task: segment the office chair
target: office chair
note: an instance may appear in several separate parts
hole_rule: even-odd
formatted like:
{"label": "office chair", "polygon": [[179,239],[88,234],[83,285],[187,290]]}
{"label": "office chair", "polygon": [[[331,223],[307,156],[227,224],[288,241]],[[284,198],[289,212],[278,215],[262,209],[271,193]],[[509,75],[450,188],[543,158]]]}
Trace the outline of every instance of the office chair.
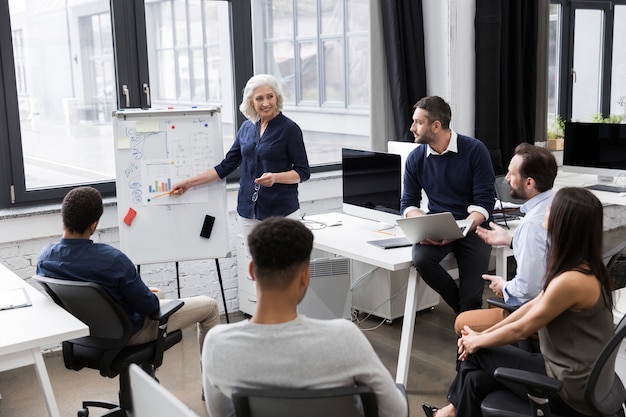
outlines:
{"label": "office chair", "polygon": [[235,388],[232,393],[232,399],[237,417],[290,417],[294,415],[301,417],[378,417],[376,396],[369,386],[348,386],[343,387],[320,389],[300,389],[266,388],[259,389]]}
{"label": "office chair", "polygon": [[626,246],[626,241],[623,241],[610,250],[603,253],[603,257],[610,275],[612,276],[615,284],[615,289],[623,288],[626,284],[626,256],[622,253]]}
{"label": "office chair", "polygon": [[[495,374],[496,379],[511,381],[525,385],[528,390],[528,401],[524,400],[507,390],[499,390],[489,393],[480,406],[484,417],[522,417],[527,416],[566,417],[558,414],[551,413],[548,398],[548,392],[556,392],[562,388],[561,382],[553,378],[522,370],[507,368],[497,368]],[[586,383],[584,395],[585,401],[590,408],[598,415],[609,417],[619,416],[624,417],[623,405],[626,399],[626,390],[615,372],[615,362],[618,351],[626,334],[626,317],[617,325],[614,335],[605,346],[596,360]]]}
{"label": "office chair", "polygon": [[66,368],[78,371],[85,367],[99,370],[102,376],[113,378],[119,375],[119,405],[100,401],[84,401],[77,417],[89,417],[89,406],[109,409],[103,416],[127,417],[132,408],[129,374],[129,366],[134,363],[139,365],[153,377],[156,369],[163,363],[163,352],[183,339],[180,329],[167,334],[167,321],[172,314],[183,306],[184,302],[180,300],[170,302],[151,315],[151,319],[160,321],[158,336],[155,341],[136,346],[125,346],[132,335],[132,325],[124,310],[109,294],[106,290],[96,283],[57,279],[35,275],[33,278],[57,304],[88,325],[90,332],[89,336],[62,342],[63,356]]}

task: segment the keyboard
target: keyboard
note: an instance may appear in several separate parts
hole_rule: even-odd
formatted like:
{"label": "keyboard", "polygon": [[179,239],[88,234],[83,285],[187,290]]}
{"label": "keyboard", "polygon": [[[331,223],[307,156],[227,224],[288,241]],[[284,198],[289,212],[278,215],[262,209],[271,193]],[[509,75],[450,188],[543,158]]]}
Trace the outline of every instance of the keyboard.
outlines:
{"label": "keyboard", "polygon": [[597,184],[593,185],[584,187],[591,190],[600,191],[618,193],[626,193],[626,186],[617,186],[602,184]]}

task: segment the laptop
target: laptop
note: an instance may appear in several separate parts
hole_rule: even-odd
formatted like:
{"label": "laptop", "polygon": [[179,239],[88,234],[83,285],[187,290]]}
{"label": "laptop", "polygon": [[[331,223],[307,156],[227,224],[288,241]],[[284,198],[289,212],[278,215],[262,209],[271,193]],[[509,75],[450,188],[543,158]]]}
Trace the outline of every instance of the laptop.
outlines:
{"label": "laptop", "polygon": [[147,374],[136,364],[132,364],[129,368],[129,372],[133,407],[133,417],[169,417],[173,416],[180,417],[200,417],[194,412],[154,379]]}
{"label": "laptop", "polygon": [[469,231],[473,222],[471,219],[460,220],[456,221],[450,212],[444,212],[422,216],[400,219],[396,221],[397,225],[401,228],[408,241],[414,244],[426,239],[443,240],[459,239],[465,237]]}

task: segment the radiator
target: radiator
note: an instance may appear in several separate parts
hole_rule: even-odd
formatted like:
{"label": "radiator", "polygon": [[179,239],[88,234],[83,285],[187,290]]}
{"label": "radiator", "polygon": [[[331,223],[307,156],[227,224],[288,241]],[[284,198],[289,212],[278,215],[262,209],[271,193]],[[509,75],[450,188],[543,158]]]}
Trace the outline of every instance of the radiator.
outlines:
{"label": "radiator", "polygon": [[350,259],[341,257],[334,257],[330,258],[319,258],[311,260],[310,269],[310,280],[309,287],[305,296],[298,307],[298,312],[308,317],[322,319],[328,319],[341,318],[350,319],[351,308],[350,285]]}

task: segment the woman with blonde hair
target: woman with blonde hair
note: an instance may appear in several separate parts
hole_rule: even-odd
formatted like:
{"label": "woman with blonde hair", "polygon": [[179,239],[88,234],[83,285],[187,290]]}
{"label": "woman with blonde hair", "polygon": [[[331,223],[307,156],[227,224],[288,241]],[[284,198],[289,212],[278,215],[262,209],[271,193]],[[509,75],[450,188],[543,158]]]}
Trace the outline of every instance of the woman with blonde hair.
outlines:
{"label": "woman with blonde hair", "polygon": [[222,179],[240,167],[241,171],[239,186],[237,210],[241,227],[245,237],[258,221],[274,216],[299,217],[298,184],[310,178],[310,169],[301,130],[295,122],[283,115],[283,94],[279,83],[274,76],[267,74],[259,74],[250,78],[244,88],[240,111],[248,118],[239,129],[234,142],[224,159],[219,164],[205,172],[177,183],[172,188],[172,194],[181,195],[190,188]]}

